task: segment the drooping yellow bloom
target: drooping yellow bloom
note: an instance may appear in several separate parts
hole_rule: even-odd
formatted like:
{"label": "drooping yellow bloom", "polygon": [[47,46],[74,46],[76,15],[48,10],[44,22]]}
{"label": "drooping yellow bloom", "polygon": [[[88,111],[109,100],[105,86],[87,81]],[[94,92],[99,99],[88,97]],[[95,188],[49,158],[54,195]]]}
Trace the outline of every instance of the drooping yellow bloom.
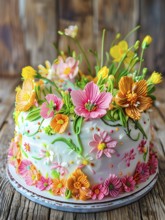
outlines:
{"label": "drooping yellow bloom", "polygon": [[114,62],[120,62],[124,55],[126,54],[126,58],[124,59],[124,63],[129,64],[132,59],[134,55],[135,54],[131,51],[128,51],[128,43],[124,40],[122,41],[121,41],[116,45],[110,48],[110,55],[114,58]]}
{"label": "drooping yellow bloom", "polygon": [[29,79],[34,79],[35,75],[36,75],[36,71],[30,66],[27,66],[23,68],[22,71],[22,76],[24,80]]}
{"label": "drooping yellow bloom", "polygon": [[109,69],[108,70],[107,66],[102,67],[99,71],[97,75],[98,77],[99,78],[106,79],[108,77]]}
{"label": "drooping yellow bloom", "polygon": [[30,109],[30,107],[34,105],[35,99],[34,83],[33,80],[29,79],[26,79],[23,83],[22,89],[18,89],[16,96],[16,111],[26,111]]}
{"label": "drooping yellow bloom", "polygon": [[162,82],[162,77],[161,73],[155,72],[155,70],[147,81],[148,84],[158,84]]}

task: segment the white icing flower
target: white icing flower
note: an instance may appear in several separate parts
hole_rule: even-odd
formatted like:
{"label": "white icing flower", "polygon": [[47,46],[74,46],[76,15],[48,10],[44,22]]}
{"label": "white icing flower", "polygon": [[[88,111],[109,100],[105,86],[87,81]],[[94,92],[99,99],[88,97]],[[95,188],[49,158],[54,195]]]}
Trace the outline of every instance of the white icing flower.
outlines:
{"label": "white icing flower", "polygon": [[81,168],[85,167],[89,169],[94,175],[95,173],[95,172],[92,168],[93,163],[91,162],[95,159],[94,158],[90,156],[88,154],[84,156],[78,155],[77,162],[77,163],[79,166],[77,167]]}

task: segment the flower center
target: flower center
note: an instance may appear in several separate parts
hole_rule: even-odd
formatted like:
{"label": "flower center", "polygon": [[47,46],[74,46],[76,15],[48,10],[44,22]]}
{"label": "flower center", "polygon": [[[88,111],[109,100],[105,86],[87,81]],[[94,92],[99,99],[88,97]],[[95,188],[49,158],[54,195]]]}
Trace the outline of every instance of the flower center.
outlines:
{"label": "flower center", "polygon": [[95,189],[95,191],[94,191],[96,195],[98,195],[100,191],[99,189]]}
{"label": "flower center", "polygon": [[131,186],[130,182],[127,181],[126,184],[126,186],[130,187]]}
{"label": "flower center", "polygon": [[47,187],[48,185],[49,184],[45,182],[44,185],[44,187]]}
{"label": "flower center", "polygon": [[74,188],[79,189],[81,188],[81,183],[79,182],[75,182],[74,184]]}
{"label": "flower center", "polygon": [[88,165],[89,163],[89,161],[85,159],[82,161],[83,166],[84,165]]}
{"label": "flower center", "polygon": [[136,93],[132,92],[132,93],[129,91],[128,91],[126,96],[127,100],[131,105],[135,105],[137,103],[138,105],[137,101],[137,97],[138,98]]}
{"label": "flower center", "polygon": [[112,183],[109,185],[109,189],[112,190],[114,189],[114,185]]}
{"label": "flower center", "polygon": [[30,99],[30,95],[28,93],[24,93],[23,98],[24,101],[28,101]]}
{"label": "flower center", "polygon": [[66,69],[65,67],[64,74],[67,75],[71,72],[71,68],[70,67],[67,67]]}
{"label": "flower center", "polygon": [[85,103],[85,107],[89,112],[94,111],[97,109],[97,105],[94,103],[92,103],[89,99],[87,103]]}
{"label": "flower center", "polygon": [[57,188],[62,188],[62,183],[59,183],[57,186]]}
{"label": "flower center", "polygon": [[104,150],[106,148],[106,144],[104,143],[99,143],[97,148],[99,149],[97,150]]}
{"label": "flower center", "polygon": [[48,157],[50,156],[50,152],[48,151],[46,151],[45,156]]}
{"label": "flower center", "polygon": [[59,119],[57,122],[57,124],[63,125],[64,124],[64,120],[63,119]]}

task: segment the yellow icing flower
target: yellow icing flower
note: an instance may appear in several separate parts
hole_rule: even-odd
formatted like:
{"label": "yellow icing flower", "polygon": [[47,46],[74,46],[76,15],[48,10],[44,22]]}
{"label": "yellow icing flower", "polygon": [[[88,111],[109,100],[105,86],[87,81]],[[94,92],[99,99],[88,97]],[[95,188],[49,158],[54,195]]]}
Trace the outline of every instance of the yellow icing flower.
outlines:
{"label": "yellow icing flower", "polygon": [[156,72],[154,71],[147,81],[148,84],[158,84],[162,82],[162,77],[161,73]]}
{"label": "yellow icing flower", "polygon": [[16,111],[26,111],[30,109],[31,106],[32,108],[33,104],[34,106],[35,98],[34,83],[33,80],[29,79],[27,79],[23,82],[22,89],[17,90],[16,99]]}
{"label": "yellow icing flower", "polygon": [[98,75],[97,73],[98,78],[106,79],[108,77],[109,69],[105,66],[103,67],[99,70]]}
{"label": "yellow icing flower", "polygon": [[24,80],[29,79],[34,79],[35,75],[36,75],[36,71],[30,66],[27,66],[23,68],[22,71],[22,76]]}
{"label": "yellow icing flower", "polygon": [[129,64],[132,59],[134,55],[135,54],[131,51],[128,51],[128,43],[124,40],[122,41],[121,41],[116,45],[110,48],[110,55],[114,58],[114,62],[120,62],[124,55],[127,53],[126,57],[124,61],[124,63]]}

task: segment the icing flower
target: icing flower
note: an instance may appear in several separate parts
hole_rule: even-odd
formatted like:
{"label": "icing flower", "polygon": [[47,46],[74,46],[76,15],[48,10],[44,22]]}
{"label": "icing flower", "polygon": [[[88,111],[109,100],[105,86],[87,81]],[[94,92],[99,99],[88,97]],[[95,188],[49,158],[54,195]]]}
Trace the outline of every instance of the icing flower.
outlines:
{"label": "icing flower", "polygon": [[66,80],[72,80],[77,76],[79,68],[78,69],[79,61],[75,60],[73,57],[69,57],[64,61],[62,57],[59,57],[58,60],[53,66],[56,73],[59,77],[60,78]]}
{"label": "icing flower", "polygon": [[138,147],[138,150],[140,154],[146,153],[147,149],[145,145],[147,141],[143,139],[140,143]]}
{"label": "icing flower", "polygon": [[55,169],[59,172],[61,176],[63,176],[68,173],[68,169],[66,168],[67,164],[66,162],[59,163],[57,162],[53,162],[53,167],[52,165],[51,169]]}
{"label": "icing flower", "polygon": [[77,167],[81,169],[85,167],[89,169],[94,175],[95,173],[95,172],[92,167],[93,163],[92,162],[94,158],[90,156],[88,154],[84,156],[78,155],[77,159],[77,163],[80,165]]}
{"label": "icing flower", "polygon": [[27,66],[23,68],[22,71],[22,76],[24,80],[29,79],[34,79],[35,75],[36,75],[36,71],[30,66]]}
{"label": "icing flower", "polygon": [[53,117],[54,116],[54,112],[57,111],[59,111],[62,107],[63,104],[61,99],[56,96],[57,95],[52,94],[48,94],[46,97],[46,102],[44,102],[41,106],[41,111],[40,113],[42,117],[46,119],[47,118]]}
{"label": "icing flower", "polygon": [[17,141],[13,139],[10,144],[10,146],[8,152],[8,157],[9,163],[15,167],[17,170],[21,162],[22,158],[22,156],[20,148],[18,144],[18,142],[15,142]]}
{"label": "icing flower", "polygon": [[161,83],[163,79],[162,80],[162,76],[161,73],[156,72],[154,71],[147,81],[147,84],[157,84]]}
{"label": "icing flower", "polygon": [[64,179],[59,179],[57,178],[53,180],[52,187],[52,193],[55,195],[59,195],[64,196],[66,188],[66,180]]}
{"label": "icing flower", "polygon": [[98,134],[94,134],[94,140],[90,142],[89,143],[89,144],[92,148],[93,149],[89,152],[92,152],[96,150],[97,150],[96,158],[99,159],[104,153],[107,157],[111,158],[112,154],[116,153],[115,152],[114,148],[116,147],[117,143],[117,141],[113,140],[109,134],[105,131],[101,132],[100,132],[99,136]]}
{"label": "icing flower", "polygon": [[140,183],[145,182],[149,177],[149,167],[147,163],[141,163],[139,161],[136,167],[135,173],[133,177],[137,184]]}
{"label": "icing flower", "polygon": [[30,107],[32,107],[34,105],[35,101],[35,97],[34,84],[33,80],[29,79],[26,79],[23,83],[22,90],[21,88],[17,90],[16,99],[16,111],[26,111],[30,109]]}
{"label": "icing flower", "polygon": [[54,118],[51,120],[50,125],[52,127],[53,131],[60,134],[64,132],[66,129],[68,125],[69,121],[69,117],[67,115],[61,114],[56,114]]}
{"label": "icing flower", "polygon": [[149,171],[150,175],[154,174],[154,172],[155,174],[158,166],[158,160],[155,154],[151,154],[153,155],[150,155],[148,163]]}
{"label": "icing flower", "polygon": [[133,191],[135,187],[136,183],[134,179],[133,180],[133,176],[126,176],[121,179],[121,180],[123,187],[124,191],[127,192]]}
{"label": "icing flower", "polygon": [[67,182],[67,188],[71,191],[72,195],[75,199],[86,200],[89,198],[90,198],[90,192],[91,192],[89,188],[90,186],[90,184],[88,180],[86,175],[80,170],[82,169],[76,169],[78,170],[74,171],[68,179]]}
{"label": "icing flower", "polygon": [[119,82],[119,91],[116,96],[115,99],[116,104],[124,108],[127,115],[131,118],[135,120],[139,120],[141,116],[141,113],[151,107],[152,103],[152,99],[149,97],[147,97],[147,84],[145,80],[141,80],[137,82],[134,82],[132,78],[132,77],[125,76],[121,78]]}
{"label": "icing flower", "polygon": [[30,186],[35,185],[36,185],[39,180],[40,180],[41,176],[40,172],[38,172],[34,167],[33,169],[29,170],[24,177],[25,179],[26,184]]}
{"label": "icing flower", "polygon": [[131,149],[130,152],[127,152],[125,153],[123,158],[121,159],[124,160],[126,163],[127,167],[131,166],[130,165],[130,161],[135,159],[136,152],[135,154],[134,149]]}
{"label": "icing flower", "polygon": [[42,175],[41,177],[38,181],[36,185],[36,187],[40,189],[41,191],[46,190],[50,190],[51,189],[52,181],[50,178],[44,178]]}
{"label": "icing flower", "polygon": [[107,111],[106,111],[109,107],[109,105],[112,99],[112,97],[111,93],[105,92],[100,92],[98,86],[92,82],[90,82],[84,87],[86,88],[82,91],[83,90],[75,90],[71,92],[71,96],[73,103],[75,106],[75,113],[80,116],[84,117],[87,119],[92,118],[92,119],[96,118],[100,118],[104,116],[105,115]]}
{"label": "icing flower", "polygon": [[126,56],[125,60],[124,58],[124,63],[129,64],[131,61],[134,55],[135,54],[131,51],[128,51],[128,44],[127,42],[123,40],[124,41],[121,41],[116,45],[110,48],[110,55],[114,58],[114,62],[120,62],[121,60],[124,56],[125,54]]}
{"label": "icing flower", "polygon": [[39,71],[38,71],[42,76],[47,78],[51,80],[55,80],[56,79],[55,75],[55,71],[53,67],[53,65],[51,65],[51,64],[47,59],[45,62],[45,67],[42,65],[41,64],[39,65],[38,66]]}
{"label": "icing flower", "polygon": [[94,200],[99,199],[97,200],[102,200],[105,196],[104,192],[105,194],[105,192],[104,188],[102,184],[97,184],[99,185],[96,185],[92,187],[92,191],[91,198]]}
{"label": "icing flower", "polygon": [[52,162],[54,158],[54,152],[50,150],[46,149],[42,149],[39,154],[39,158],[43,159],[45,164],[48,164]]}
{"label": "icing flower", "polygon": [[121,180],[115,175],[113,174],[111,174],[109,178],[105,180],[103,184],[104,190],[104,194],[106,195],[110,195],[112,197],[116,197],[120,194],[121,190],[122,184]]}
{"label": "icing flower", "polygon": [[75,38],[77,35],[78,30],[78,26],[76,25],[70,25],[69,27],[64,30],[65,35],[72,37],[70,38]]}
{"label": "icing flower", "polygon": [[35,168],[32,163],[31,161],[27,160],[22,160],[21,162],[18,170],[20,175],[25,176],[29,171],[30,170],[34,168],[35,170]]}

